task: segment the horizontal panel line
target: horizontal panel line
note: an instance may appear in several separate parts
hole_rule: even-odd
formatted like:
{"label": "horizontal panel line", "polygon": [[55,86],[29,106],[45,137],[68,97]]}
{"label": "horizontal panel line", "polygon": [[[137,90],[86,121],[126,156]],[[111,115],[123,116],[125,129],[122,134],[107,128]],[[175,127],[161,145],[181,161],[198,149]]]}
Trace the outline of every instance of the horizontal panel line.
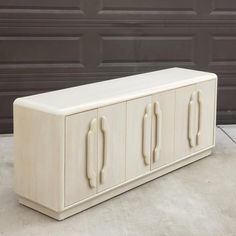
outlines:
{"label": "horizontal panel line", "polygon": [[58,18],[54,17],[48,18],[32,18],[28,17],[24,18],[0,18],[0,22],[5,22],[9,20],[9,22],[15,21],[18,22],[22,20],[23,21],[31,21],[29,20],[35,21],[39,20],[48,21],[55,20],[59,22],[67,21],[72,22],[78,23],[80,22],[84,24],[103,24],[116,23],[133,24],[138,23],[136,24],[145,23],[149,24],[156,23],[174,23],[172,24],[179,23],[191,24],[198,23],[202,24],[207,23],[211,23],[215,24],[220,23],[228,24],[232,23],[236,23],[236,19],[218,19],[206,18],[202,18],[188,19],[190,18],[182,19],[167,18],[165,19],[154,18],[148,19],[149,18],[144,19],[136,18],[106,18],[98,17],[76,18]]}
{"label": "horizontal panel line", "polygon": [[134,33],[133,35],[127,36],[126,35],[122,36],[116,36],[108,35],[110,36],[102,35],[101,34],[102,39],[107,40],[112,40],[116,39],[121,40],[141,40],[145,39],[152,40],[185,40],[192,40],[194,39],[194,35],[186,35],[188,36],[182,35],[178,36],[174,35],[173,36],[167,35],[168,36],[162,35],[156,35],[148,36],[150,35],[144,36],[136,36]]}
{"label": "horizontal panel line", "polygon": [[227,16],[232,15],[236,15],[236,10],[234,9],[227,9],[229,10],[224,11],[226,10],[215,10],[210,13],[210,15],[226,15]]}
{"label": "horizontal panel line", "polygon": [[186,63],[186,65],[195,65],[194,62],[190,61],[181,60],[175,61],[167,61],[163,60],[159,61],[154,61],[136,62],[132,60],[133,61],[129,61],[125,60],[127,61],[117,62],[108,62],[102,61],[104,62],[100,63],[98,67],[104,67],[121,66],[126,66],[124,67],[134,66],[138,64],[139,65],[146,65],[151,66],[150,62],[151,63],[156,64],[171,63],[169,64],[180,63]]}
{"label": "horizontal panel line", "polygon": [[228,90],[226,91],[231,90],[235,90],[236,92],[236,85],[220,85],[219,87],[218,85],[218,90]]}
{"label": "horizontal panel line", "polygon": [[146,11],[150,11],[148,10],[155,11],[194,11],[194,8],[192,7],[182,7],[176,8],[170,7],[166,8],[162,7],[141,7],[143,8],[135,7],[110,7],[102,6],[101,9],[101,11],[108,11],[106,10],[115,11]]}
{"label": "horizontal panel line", "polygon": [[97,13],[100,15],[105,15],[110,14],[114,15],[121,14],[119,15],[130,14],[134,15],[137,14],[152,14],[169,15],[174,15],[178,14],[189,15],[198,15],[196,14],[198,13],[193,10],[172,10],[159,10],[161,9],[155,10],[151,9],[146,11],[142,9],[143,10],[102,10]]}
{"label": "horizontal panel line", "polygon": [[30,90],[19,90],[21,91],[17,90],[5,91],[0,91],[0,97],[3,96],[19,96],[17,95],[21,96],[25,96],[42,93],[48,92],[56,90],[57,89],[34,89]]}
{"label": "horizontal panel line", "polygon": [[22,62],[24,63],[12,64],[0,64],[0,69],[4,69],[11,68],[13,69],[18,68],[51,68],[58,68],[56,67],[65,68],[83,68],[84,66],[83,64],[79,63],[69,63],[71,62],[65,63],[36,63],[38,62],[34,63],[31,62],[27,64],[27,61],[26,63]]}
{"label": "horizontal panel line", "polygon": [[[32,77],[24,78],[18,77],[10,78],[12,77],[4,78],[5,77],[1,78],[0,76],[0,84],[5,85],[10,85],[13,83],[20,84],[20,83],[24,84],[24,82],[30,83],[34,83],[38,82],[41,83],[60,82],[67,82],[78,81],[78,82],[82,81],[86,81],[91,78],[92,79],[99,77],[98,78],[97,80],[102,80],[100,79],[104,77],[104,75],[97,76],[93,75],[89,76],[85,76],[78,74],[76,76],[72,76],[68,74],[69,75],[59,76],[44,76]],[[106,77],[112,77],[112,76],[106,75]],[[2,89],[1,86],[0,89]],[[112,75],[114,76],[116,75]]]}
{"label": "horizontal panel line", "polygon": [[125,27],[155,27],[159,26],[163,28],[163,27],[180,26],[186,27],[187,26],[196,27],[200,27],[209,28],[213,26],[222,27],[231,27],[229,26],[235,27],[236,23],[236,19],[229,20],[225,19],[224,20],[194,19],[184,19],[180,20],[168,19],[163,20],[159,19],[145,20],[133,19],[121,20],[111,19],[107,20],[101,19],[86,19],[54,18],[22,18],[2,18],[0,21],[0,27],[15,27],[19,25],[21,27],[42,27],[49,28],[53,27],[57,28],[70,27],[91,27],[98,28],[96,27],[102,28],[113,27],[111,28],[118,27],[116,28]]}
{"label": "horizontal panel line", "polygon": [[56,14],[84,14],[84,12],[80,9],[69,9],[53,9],[47,8],[42,9],[38,8],[39,9],[33,8],[17,8],[19,9],[13,8],[15,9],[7,8],[1,8],[0,11],[1,14],[19,13],[20,14],[51,14],[49,13]]}
{"label": "horizontal panel line", "polygon": [[236,110],[232,109],[231,111],[231,109],[225,110],[221,109],[216,111],[218,112],[216,113],[221,114],[227,114],[231,113],[232,115],[232,113],[236,113]]}
{"label": "horizontal panel line", "polygon": [[[105,71],[94,71],[90,72],[60,72],[46,73],[42,72],[30,73],[23,73],[19,74],[13,73],[8,74],[4,73],[0,74],[0,78],[2,77],[6,78],[7,77],[24,78],[28,76],[31,78],[31,76],[49,76],[56,77],[60,76],[63,77],[68,75],[69,76],[102,76],[106,75],[113,76],[121,74],[132,74],[135,72],[131,71],[121,71],[123,72],[117,71],[111,71],[113,72]],[[145,72],[148,70],[142,70]]]}
{"label": "horizontal panel line", "polygon": [[218,65],[223,66],[227,66],[225,67],[230,66],[235,66],[236,64],[236,59],[234,60],[228,60],[226,61],[218,60],[215,59],[209,63],[209,66],[220,66]]}
{"label": "horizontal panel line", "polygon": [[224,40],[228,41],[229,40],[236,40],[236,34],[235,36],[229,35],[230,36],[226,35],[214,35],[212,38],[215,40]]}
{"label": "horizontal panel line", "polygon": [[43,9],[56,10],[64,9],[69,10],[75,10],[73,9],[81,10],[79,3],[73,6],[58,6],[58,4],[54,6],[30,6],[28,5],[24,6],[8,5],[0,5],[0,10],[9,9],[32,9],[45,10]]}
{"label": "horizontal panel line", "polygon": [[[6,78],[8,82],[10,78],[11,79],[24,79],[28,77],[29,80],[30,78],[31,80],[32,76],[37,78],[38,77],[40,78],[45,76],[46,77],[58,78],[59,77],[72,76],[76,77],[81,76],[85,77],[102,76],[100,77],[107,76],[115,76],[125,74],[131,74],[135,73],[133,71],[111,72],[107,71],[109,72],[97,71],[99,72],[89,72],[85,74],[84,72],[77,72],[79,73],[71,72],[61,72],[43,73],[38,72],[34,73],[24,73],[18,74],[12,73],[8,74],[4,73],[0,74],[0,81],[2,77],[3,78]],[[146,71],[148,70],[144,70],[144,72]]]}
{"label": "horizontal panel line", "polygon": [[14,40],[21,41],[29,41],[27,40],[34,41],[42,41],[46,40],[51,41],[51,40],[56,41],[64,41],[79,40],[81,39],[81,35],[79,36],[0,36],[0,41],[6,40],[9,41],[16,41]]}
{"label": "horizontal panel line", "polygon": [[80,63],[79,59],[78,61],[74,61],[58,62],[54,62],[48,61],[50,62],[40,61],[23,61],[19,62],[9,61],[0,62],[0,66],[3,65],[30,65],[38,64],[43,65],[60,64],[58,65],[67,64],[76,65],[80,64]]}

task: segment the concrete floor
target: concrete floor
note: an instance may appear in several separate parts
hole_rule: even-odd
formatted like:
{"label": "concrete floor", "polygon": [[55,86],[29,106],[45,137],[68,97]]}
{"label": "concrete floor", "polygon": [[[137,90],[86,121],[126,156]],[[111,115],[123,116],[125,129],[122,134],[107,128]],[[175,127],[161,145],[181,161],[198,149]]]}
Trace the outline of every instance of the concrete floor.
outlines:
{"label": "concrete floor", "polygon": [[236,236],[236,126],[221,126],[217,131],[217,138],[216,147],[213,155],[171,173],[112,199],[65,220],[60,223],[46,216],[18,204],[13,189],[13,138],[10,136],[0,136],[0,235],[20,236],[37,235],[69,236],[92,235],[113,236],[117,235],[121,236],[125,235],[168,236]]}

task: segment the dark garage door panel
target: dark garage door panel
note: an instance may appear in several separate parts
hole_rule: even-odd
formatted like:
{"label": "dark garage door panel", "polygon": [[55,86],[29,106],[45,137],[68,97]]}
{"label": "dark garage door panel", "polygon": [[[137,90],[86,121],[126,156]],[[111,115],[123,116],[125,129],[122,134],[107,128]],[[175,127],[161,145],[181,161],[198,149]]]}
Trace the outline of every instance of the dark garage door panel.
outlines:
{"label": "dark garage door panel", "polygon": [[85,20],[85,21],[93,19],[100,20],[117,20],[121,21],[132,20],[153,20],[164,19],[185,20],[214,19],[218,20],[225,19],[235,19],[236,4],[234,0],[177,0],[158,0],[118,0],[89,0],[37,0],[33,1],[29,0],[1,0],[0,5],[2,19],[10,19],[16,22],[28,20],[30,22],[35,21],[42,22],[46,19],[51,22],[60,22],[71,20]]}
{"label": "dark garage door panel", "polygon": [[27,0],[19,1],[15,0],[9,1],[0,1],[0,119],[0,133],[12,132],[12,102],[18,97],[98,81],[149,71],[176,66],[215,72],[219,75],[218,122],[223,123],[231,123],[236,122],[236,78],[236,3],[232,0],[223,1],[219,0],[206,1],[188,0],[170,0],[166,1],[146,0],[124,0],[120,1],[110,0],[54,0],[32,1]]}

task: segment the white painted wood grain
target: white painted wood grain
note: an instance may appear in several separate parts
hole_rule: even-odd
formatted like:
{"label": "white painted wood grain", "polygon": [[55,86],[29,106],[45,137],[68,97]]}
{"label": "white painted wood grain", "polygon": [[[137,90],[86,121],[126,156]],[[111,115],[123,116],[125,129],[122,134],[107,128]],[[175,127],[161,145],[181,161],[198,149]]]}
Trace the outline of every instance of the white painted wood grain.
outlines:
{"label": "white painted wood grain", "polygon": [[192,155],[160,168],[157,168],[143,175],[125,182],[119,185],[115,186],[83,200],[67,207],[62,211],[57,212],[49,209],[37,203],[24,198],[25,197],[20,197],[19,200],[20,203],[58,220],[62,220],[73,215],[111,198],[127,191],[138,186],[147,182],[155,179],[159,177],[198,160],[210,155],[212,151],[212,147],[198,153],[192,154]]}
{"label": "white painted wood grain", "polygon": [[213,145],[214,141],[214,133],[215,125],[214,121],[215,115],[215,89],[216,83],[215,79],[210,81],[202,82],[203,83],[198,83],[196,87],[197,91],[201,91],[202,101],[202,111],[201,118],[202,122],[199,140],[199,145],[196,146],[195,151],[197,151],[205,148],[211,145]]}
{"label": "white painted wood grain", "polygon": [[[146,166],[143,154],[143,136],[144,138],[143,131],[144,133],[143,126],[143,121],[147,106],[151,104],[152,100],[151,96],[146,96],[148,97],[143,97],[138,99],[132,100],[127,102],[127,114],[126,137],[126,178],[127,180],[143,174],[150,171],[150,164]],[[150,159],[151,149],[151,111],[148,117],[148,121],[147,128],[149,128],[149,134],[147,137],[146,143],[149,147],[148,155]]]}
{"label": "white painted wood grain", "polygon": [[64,117],[60,117],[53,114],[50,114],[39,111],[26,108],[18,105],[14,105],[14,130],[15,152],[14,164],[15,176],[15,189],[16,193],[32,201],[34,201],[50,209],[57,211],[64,209]]}
{"label": "white painted wood grain", "polygon": [[[66,144],[65,161],[65,207],[79,201],[92,195],[96,194],[98,188],[91,188],[87,174],[87,154],[86,150],[87,140],[87,135],[89,131],[91,122],[94,118],[97,119],[97,109],[85,112],[84,112],[69,116],[66,119],[66,133],[65,140]],[[97,176],[97,130],[95,133],[93,153],[94,153],[93,162],[94,170]]]}
{"label": "white painted wood grain", "polygon": [[[196,84],[192,85],[181,88],[176,89],[176,95],[175,116],[175,159],[179,159],[184,157],[188,155],[193,152],[193,147],[190,146],[188,135],[189,131],[189,124],[188,126],[189,118],[189,105],[191,97],[193,93],[196,89]],[[196,127],[197,126],[193,127],[193,132],[195,133],[196,131]],[[196,124],[195,115],[194,117],[193,124]]]}
{"label": "white painted wood grain", "polygon": [[167,90],[173,89],[191,84],[216,78],[216,74],[180,68],[171,68],[169,69],[161,70],[132,76],[122,77],[124,78],[110,80],[97,83],[93,83],[81,86],[35,95],[17,99],[16,103],[35,109],[51,113],[63,115],[68,115],[112,104],[125,101]]}
{"label": "white painted wood grain", "polygon": [[[125,147],[126,113],[126,103],[119,103],[109,106],[103,107],[98,109],[98,128],[99,126],[98,135],[98,176],[97,180],[98,192],[99,192],[119,184],[125,181]],[[107,156],[105,165],[103,181],[101,181],[101,170],[103,169],[104,159],[104,148],[107,148]],[[106,133],[107,137],[104,141],[104,134],[102,131],[102,118],[105,118],[106,122]]]}
{"label": "white painted wood grain", "polygon": [[[176,89],[176,101],[175,124],[175,158],[177,159],[182,158],[188,154],[196,152],[214,144],[215,117],[215,109],[216,96],[215,92],[216,80],[210,80],[182,88]],[[188,137],[188,107],[192,94],[195,94],[193,102],[194,102],[193,117],[193,132],[194,144],[191,148]],[[201,132],[199,138],[199,144],[197,144],[197,136],[199,123],[199,119],[201,119]],[[201,113],[199,110],[198,95],[199,90],[201,93],[201,103],[202,109]],[[200,113],[201,117],[199,115],[199,111]]]}
{"label": "white painted wood grain", "polygon": [[[200,155],[214,146],[216,103],[216,74],[177,68],[170,69],[81,86],[18,99],[14,103],[14,129],[16,145],[15,171],[16,181],[16,191],[20,196],[21,202],[34,208],[62,218],[100,202],[123,191],[126,184],[155,172],[176,163],[190,163],[185,159],[195,155]],[[161,145],[155,163],[153,157],[158,129],[154,108],[156,101],[161,113],[161,120],[160,125],[161,131],[159,140]],[[194,141],[193,148],[189,143],[189,101],[194,92],[193,106],[192,133]],[[96,120],[97,124],[93,123],[92,135],[88,135],[91,130],[91,122]],[[195,141],[199,132],[199,142]],[[198,94],[202,95],[200,104]],[[144,154],[149,157],[149,159],[144,159]],[[180,164],[170,170],[182,166]],[[88,200],[89,204],[82,205]],[[137,181],[136,185],[144,181]],[[98,199],[104,192],[104,196]],[[101,170],[103,174],[101,180]],[[144,126],[144,117],[146,121]]]}
{"label": "white painted wood grain", "polygon": [[175,118],[175,90],[171,90],[165,92],[159,93],[152,96],[153,105],[154,107],[155,102],[158,102],[159,104],[162,116],[161,123],[161,127],[159,127],[161,130],[161,134],[160,141],[161,145],[160,150],[156,159],[156,161],[154,161],[154,150],[156,145],[157,139],[156,141],[157,137],[156,132],[158,132],[158,127],[156,127],[157,121],[155,115],[153,111],[152,118],[152,144],[151,153],[152,151],[151,160],[151,169],[153,169],[164,165],[170,163],[174,161],[174,135],[175,131],[174,129],[175,121],[174,116]]}

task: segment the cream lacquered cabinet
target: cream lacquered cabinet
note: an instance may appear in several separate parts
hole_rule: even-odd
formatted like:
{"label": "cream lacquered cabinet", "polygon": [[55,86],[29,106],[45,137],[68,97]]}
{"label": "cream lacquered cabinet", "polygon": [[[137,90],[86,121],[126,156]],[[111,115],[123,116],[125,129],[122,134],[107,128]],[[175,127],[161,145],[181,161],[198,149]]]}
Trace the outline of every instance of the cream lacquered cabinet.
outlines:
{"label": "cream lacquered cabinet", "polygon": [[51,92],[17,99],[14,103],[15,168],[15,190],[18,195],[20,203],[59,220],[63,219],[128,190],[192,162],[209,155],[215,143],[215,129],[217,78],[215,74],[178,68],[169,69],[153,72]]}

